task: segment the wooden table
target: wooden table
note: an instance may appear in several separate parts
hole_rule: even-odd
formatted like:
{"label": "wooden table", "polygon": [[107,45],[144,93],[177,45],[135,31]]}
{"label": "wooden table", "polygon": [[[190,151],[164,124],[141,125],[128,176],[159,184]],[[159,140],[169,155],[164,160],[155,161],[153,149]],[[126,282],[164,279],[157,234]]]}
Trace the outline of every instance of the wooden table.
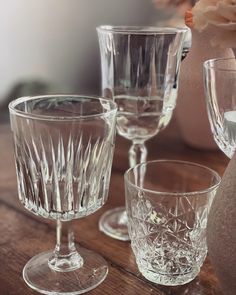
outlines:
{"label": "wooden table", "polygon": [[[109,273],[107,279],[89,294],[124,294],[129,295],[133,294],[182,295],[222,295],[212,268],[207,258],[198,277],[192,282],[184,286],[176,287],[165,287],[153,284],[144,279],[138,270],[131,250],[130,243],[118,241],[108,237],[98,230],[98,221],[100,217],[107,209],[124,204],[124,197],[123,174],[128,165],[127,154],[130,143],[117,136],[116,149],[110,188],[109,200],[106,205],[94,214],[83,219],[74,221],[73,224],[78,244],[100,253],[107,261],[109,265]],[[0,131],[0,246],[0,295],[15,295],[36,294],[27,287],[22,278],[22,268],[31,257],[43,251],[54,248],[55,242],[55,223],[35,216],[25,210],[18,200],[16,184],[15,169],[13,159],[13,149],[9,124],[0,124]],[[181,140],[176,125],[173,121],[170,126],[156,137],[148,142],[149,159],[167,158],[188,160],[204,164],[216,170],[222,175],[229,160],[219,151],[205,151],[195,150],[185,146]]]}

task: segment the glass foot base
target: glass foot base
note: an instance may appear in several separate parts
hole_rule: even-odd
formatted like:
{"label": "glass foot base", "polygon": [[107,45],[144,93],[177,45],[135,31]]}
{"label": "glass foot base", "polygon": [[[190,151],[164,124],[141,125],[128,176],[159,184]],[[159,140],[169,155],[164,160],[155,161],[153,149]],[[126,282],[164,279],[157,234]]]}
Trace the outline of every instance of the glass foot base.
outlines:
{"label": "glass foot base", "polygon": [[119,208],[112,209],[104,213],[101,218],[99,222],[99,229],[107,235],[115,239],[123,241],[128,241],[130,240],[128,232],[127,221],[128,223],[127,217],[126,210],[125,212],[125,207],[117,207]]}
{"label": "glass foot base", "polygon": [[83,248],[79,248],[79,254],[83,257],[84,261],[83,266],[77,269],[71,271],[63,272],[56,271],[51,269],[48,264],[48,259],[52,256],[52,251],[44,252],[33,257],[25,266],[23,270],[23,277],[27,285],[31,288],[43,294],[65,294],[70,295],[81,294],[91,290],[103,282],[107,275],[108,271],[108,267],[106,261],[99,255],[91,251],[87,250]]}

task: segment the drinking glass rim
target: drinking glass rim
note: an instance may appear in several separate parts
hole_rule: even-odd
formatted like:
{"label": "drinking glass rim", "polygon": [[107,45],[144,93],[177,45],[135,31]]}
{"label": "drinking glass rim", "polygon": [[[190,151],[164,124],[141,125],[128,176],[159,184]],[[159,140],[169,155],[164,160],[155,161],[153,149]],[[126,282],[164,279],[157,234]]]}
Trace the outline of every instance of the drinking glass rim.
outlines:
{"label": "drinking glass rim", "polygon": [[236,57],[230,57],[226,58],[217,58],[206,60],[203,64],[203,66],[206,70],[213,69],[216,71],[229,72],[236,72],[236,68],[234,69],[227,69],[223,67],[222,68],[217,65],[218,62],[222,61],[226,61],[235,60],[236,62]]}
{"label": "drinking glass rim", "polygon": [[[161,195],[166,194],[170,196],[186,196],[190,197],[195,195],[204,194],[209,192],[218,187],[221,181],[221,178],[219,174],[214,170],[208,167],[194,162],[178,160],[165,159],[161,159],[159,160],[154,160],[145,162],[138,164],[135,166],[130,168],[125,172],[124,177],[125,181],[130,185],[136,189],[142,190],[143,191],[147,193],[152,193],[157,195]],[[140,167],[146,165],[153,163],[164,163],[162,162],[172,163],[183,164],[202,168],[206,170],[216,177],[217,181],[217,183],[205,189],[189,192],[177,192],[159,191],[143,188],[133,183],[128,179],[128,175],[131,171]]]}
{"label": "drinking glass rim", "polygon": [[[108,116],[113,113],[116,113],[117,109],[117,104],[113,101],[104,97],[100,96],[85,95],[67,94],[53,94],[49,95],[45,95],[27,96],[20,97],[10,102],[8,106],[10,113],[13,114],[29,119],[33,119],[51,121],[73,121],[80,120],[85,119],[83,120],[104,116]],[[101,112],[96,114],[86,115],[66,116],[44,115],[34,114],[19,110],[16,109],[16,106],[24,102],[36,100],[43,98],[86,98],[107,102],[108,100],[111,105],[111,110],[107,110],[106,112]]]}
{"label": "drinking glass rim", "polygon": [[125,34],[142,35],[144,34],[149,35],[153,35],[172,34],[178,32],[187,32],[189,28],[173,27],[165,27],[145,26],[132,26],[126,25],[128,26],[120,25],[115,26],[109,25],[101,25],[95,28],[99,32],[103,32],[119,34]]}

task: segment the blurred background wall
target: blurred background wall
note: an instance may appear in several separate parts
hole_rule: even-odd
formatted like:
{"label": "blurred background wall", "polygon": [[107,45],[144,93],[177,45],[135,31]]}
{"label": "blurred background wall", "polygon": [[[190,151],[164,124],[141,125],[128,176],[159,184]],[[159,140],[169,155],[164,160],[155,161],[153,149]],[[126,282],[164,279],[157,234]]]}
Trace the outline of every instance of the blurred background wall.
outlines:
{"label": "blurred background wall", "polygon": [[0,107],[4,100],[16,98],[14,96],[32,94],[29,92],[48,92],[52,93],[61,92],[98,94],[100,82],[100,64],[98,43],[95,27],[102,24],[125,25],[144,25],[153,24],[164,15],[158,12],[154,7],[152,0],[9,0],[5,1],[1,0],[0,5]]}

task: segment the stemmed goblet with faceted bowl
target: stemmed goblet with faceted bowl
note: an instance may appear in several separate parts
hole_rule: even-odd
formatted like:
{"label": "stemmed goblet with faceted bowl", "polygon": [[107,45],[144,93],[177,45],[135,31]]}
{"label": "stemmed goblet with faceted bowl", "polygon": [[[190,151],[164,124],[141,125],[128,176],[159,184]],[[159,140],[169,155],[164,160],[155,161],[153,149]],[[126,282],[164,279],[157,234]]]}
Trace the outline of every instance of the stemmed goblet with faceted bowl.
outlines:
{"label": "stemmed goblet with faceted bowl", "polygon": [[236,58],[220,58],[206,61],[204,64],[204,78],[207,110],[212,132],[215,140],[220,149],[231,159],[236,149]]}
{"label": "stemmed goblet with faceted bowl", "polygon": [[[105,202],[107,198],[114,148],[115,120],[117,107],[115,103],[107,99],[91,97],[66,95],[55,95],[51,96],[24,97],[11,102],[9,106],[12,132],[13,132],[18,190],[20,200],[26,209],[41,217],[57,220],[57,243],[54,251],[50,251],[39,254],[31,259],[25,266],[23,270],[23,277],[25,281],[31,288],[44,294],[81,294],[94,288],[104,280],[109,270],[104,259],[95,253],[75,245],[73,232],[69,229],[68,224],[70,220],[84,217],[98,210]],[[65,235],[61,234],[64,227]]]}
{"label": "stemmed goblet with faceted bowl", "polygon": [[[154,136],[161,130],[166,127],[170,120],[176,104],[178,78],[184,40],[187,30],[174,28],[139,27],[109,26],[102,26],[97,29],[100,48],[102,79],[102,90],[103,96],[109,97],[115,101],[118,105],[117,126],[118,134],[133,142],[129,151],[129,164],[132,167],[141,162],[145,162],[147,157],[146,141]],[[121,240],[129,240],[127,224],[127,217],[124,206],[107,211],[100,220],[99,225],[100,230],[112,237]]]}

